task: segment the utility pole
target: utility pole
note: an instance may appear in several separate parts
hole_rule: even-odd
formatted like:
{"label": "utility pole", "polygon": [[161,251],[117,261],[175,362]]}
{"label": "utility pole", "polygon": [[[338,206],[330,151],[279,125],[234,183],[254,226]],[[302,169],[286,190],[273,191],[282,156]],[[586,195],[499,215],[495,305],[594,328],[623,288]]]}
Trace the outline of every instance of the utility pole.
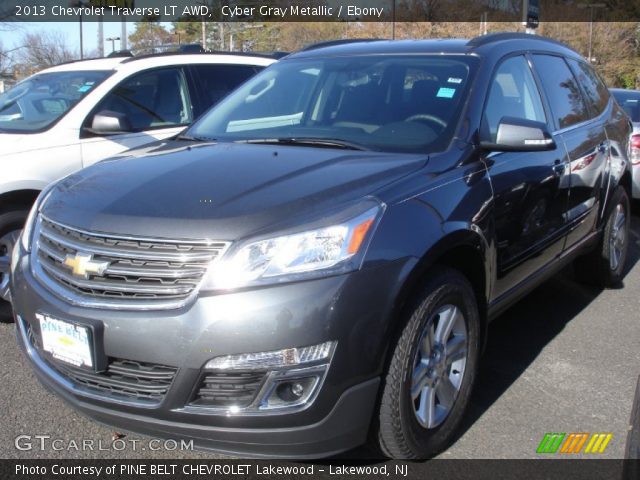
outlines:
{"label": "utility pole", "polygon": [[126,17],[122,15],[121,20],[121,26],[120,45],[120,49],[122,50],[126,50],[127,48],[127,32]]}
{"label": "utility pole", "polygon": [[539,25],[539,19],[540,9],[539,0],[523,0],[522,5],[522,25],[525,26],[525,33],[530,34],[535,34],[535,30]]}
{"label": "utility pole", "polygon": [[395,33],[396,21],[396,2],[397,1],[393,0],[392,7],[392,40],[395,40]]}
{"label": "utility pole", "polygon": [[104,57],[105,54],[104,49],[104,31],[102,18],[100,16],[100,20],[98,22],[98,41],[99,57]]}
{"label": "utility pole", "polygon": [[[82,12],[79,15],[79,30],[80,52],[80,57],[81,61],[84,57],[83,40],[83,29]],[[73,0],[68,3],[72,7],[79,7],[81,8],[86,6],[88,2],[81,0]]]}
{"label": "utility pole", "polygon": [[593,23],[594,9],[599,9],[606,8],[606,4],[602,3],[592,3],[590,4],[579,4],[577,8],[584,9],[588,8],[590,11],[589,42],[588,40],[588,58],[589,64],[593,62],[592,50],[593,32]]}

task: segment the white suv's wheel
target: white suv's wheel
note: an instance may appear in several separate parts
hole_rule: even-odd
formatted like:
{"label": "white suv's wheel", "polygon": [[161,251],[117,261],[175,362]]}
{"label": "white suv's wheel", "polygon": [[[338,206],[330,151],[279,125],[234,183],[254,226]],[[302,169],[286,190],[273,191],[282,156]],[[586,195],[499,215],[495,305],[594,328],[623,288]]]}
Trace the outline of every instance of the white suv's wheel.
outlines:
{"label": "white suv's wheel", "polygon": [[16,210],[0,214],[0,322],[7,323],[13,320],[9,298],[10,265],[13,249],[28,214],[28,212],[23,210]]}

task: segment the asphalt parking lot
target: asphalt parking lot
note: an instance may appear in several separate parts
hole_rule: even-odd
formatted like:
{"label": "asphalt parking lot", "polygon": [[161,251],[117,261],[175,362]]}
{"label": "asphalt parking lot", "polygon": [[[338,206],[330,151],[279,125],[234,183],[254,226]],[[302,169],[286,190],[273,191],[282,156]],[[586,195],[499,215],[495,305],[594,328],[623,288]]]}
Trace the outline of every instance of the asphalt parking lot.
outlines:
{"label": "asphalt parking lot", "polygon": [[[489,342],[483,360],[472,404],[458,439],[441,457],[446,458],[535,458],[538,445],[547,432],[600,432],[614,434],[605,452],[600,458],[623,458],[636,386],[640,372],[640,222],[637,210],[632,222],[631,248],[624,288],[602,291],[576,283],[569,269],[540,287],[491,325]],[[14,325],[0,325],[0,403],[2,410],[0,421],[0,458],[221,458],[208,453],[173,450],[174,445],[150,444],[148,438],[130,434],[112,445],[112,431],[81,416],[40,386],[15,344]],[[32,436],[33,450],[20,450],[15,447],[15,438],[21,435]],[[50,440],[45,440],[46,449],[40,450],[36,435],[62,440],[56,444],[63,451],[53,450]],[[73,447],[84,439],[94,440],[94,450],[82,451]],[[365,449],[344,454],[346,458],[368,456]]]}

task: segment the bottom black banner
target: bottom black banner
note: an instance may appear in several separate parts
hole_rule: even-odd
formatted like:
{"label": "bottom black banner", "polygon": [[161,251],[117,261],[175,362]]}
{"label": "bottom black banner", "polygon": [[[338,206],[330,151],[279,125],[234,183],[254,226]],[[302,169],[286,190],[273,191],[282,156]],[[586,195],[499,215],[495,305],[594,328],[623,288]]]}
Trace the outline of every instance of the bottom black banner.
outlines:
{"label": "bottom black banner", "polygon": [[636,480],[640,478],[640,460],[558,460],[545,459],[541,460],[434,460],[423,462],[347,462],[331,461],[310,463],[248,460],[151,460],[0,460],[0,479],[21,480],[40,478],[60,480],[100,479],[109,480],[174,479],[207,480],[224,479],[331,479],[369,480],[388,479],[453,479],[470,480],[525,479]]}

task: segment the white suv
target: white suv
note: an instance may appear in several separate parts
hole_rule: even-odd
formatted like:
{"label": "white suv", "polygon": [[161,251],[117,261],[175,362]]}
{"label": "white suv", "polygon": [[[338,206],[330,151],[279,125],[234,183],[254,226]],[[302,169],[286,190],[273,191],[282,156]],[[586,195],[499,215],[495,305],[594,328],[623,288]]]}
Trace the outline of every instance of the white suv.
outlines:
{"label": "white suv", "polygon": [[0,320],[10,321],[8,298],[8,275],[12,246],[37,195],[47,184],[81,168],[129,149],[176,135],[195,118],[248,78],[276,60],[268,56],[237,54],[160,54],[143,57],[106,58],[74,62],[50,68],[28,78],[0,96]]}

